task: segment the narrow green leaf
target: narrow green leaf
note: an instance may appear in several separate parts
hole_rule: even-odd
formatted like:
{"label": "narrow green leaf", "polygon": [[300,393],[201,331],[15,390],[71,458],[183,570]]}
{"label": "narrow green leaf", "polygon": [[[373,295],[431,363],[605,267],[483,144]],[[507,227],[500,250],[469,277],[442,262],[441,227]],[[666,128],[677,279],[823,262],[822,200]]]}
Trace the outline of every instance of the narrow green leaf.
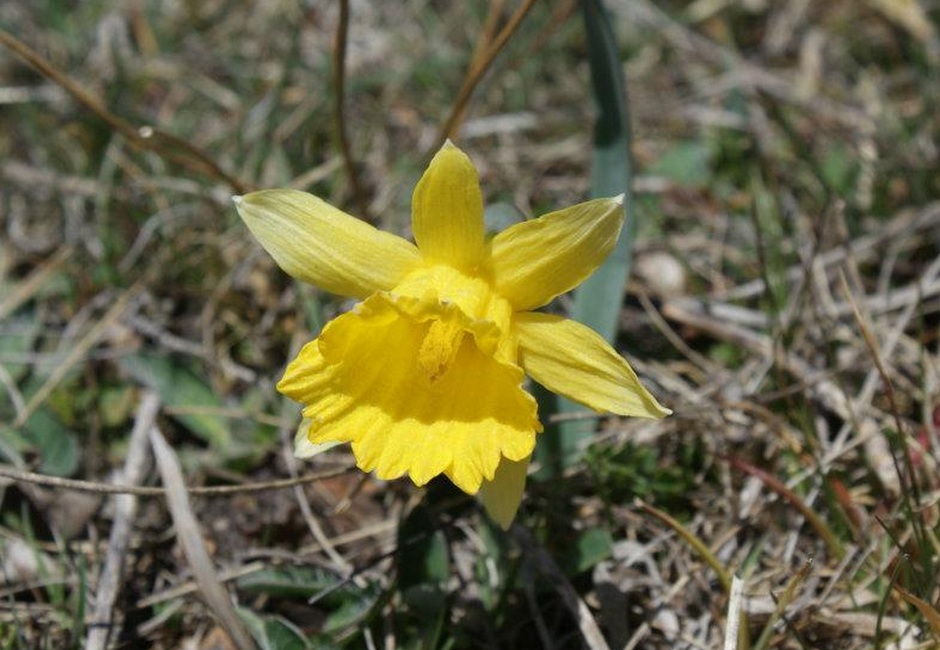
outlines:
{"label": "narrow green leaf", "polygon": [[335,608],[325,620],[320,632],[330,634],[354,626],[359,627],[363,626],[363,620],[369,616],[371,610],[375,607],[382,593],[381,587],[371,582],[365,589],[356,588],[344,589],[334,592]]}
{"label": "narrow green leaf", "polygon": [[246,608],[239,608],[237,612],[261,650],[308,650],[312,647],[307,641],[304,635],[295,625],[278,616],[260,616]]}
{"label": "narrow green leaf", "polygon": [[[624,209],[627,217],[616,247],[606,261],[576,292],[571,317],[595,329],[610,342],[615,338],[624,289],[632,260],[632,250],[636,227],[632,212],[632,165],[630,153],[630,124],[625,86],[617,45],[612,26],[602,0],[583,0],[581,4],[586,34],[586,43],[597,115],[595,124],[591,174],[591,198],[624,195]],[[563,469],[573,464],[580,456],[579,442],[594,431],[594,420],[574,420],[547,428],[537,451],[537,458],[550,476],[558,476]],[[581,411],[585,408],[559,396],[553,405],[542,402],[542,413]]]}
{"label": "narrow green leaf", "polygon": [[447,609],[447,602],[445,586],[450,577],[450,561],[447,540],[430,508],[420,503],[408,515],[399,529],[397,557],[398,573],[398,584],[403,602],[416,625],[415,632],[422,641],[414,647],[429,648],[438,648]]}
{"label": "narrow green leaf", "polygon": [[505,202],[496,202],[486,206],[484,213],[484,219],[487,235],[493,235],[500,232],[510,227],[525,220],[524,215],[512,204]]}
{"label": "narrow green leaf", "polygon": [[587,48],[597,115],[594,130],[594,143],[591,172],[591,198],[624,195],[624,208],[627,218],[616,247],[607,260],[576,292],[572,317],[590,326],[610,341],[616,334],[622,296],[632,259],[632,249],[636,226],[632,213],[632,173],[630,123],[626,91],[618,49],[612,26],[602,0],[585,0],[581,3],[587,39]]}
{"label": "narrow green leaf", "polygon": [[261,594],[278,597],[307,599],[334,586],[338,579],[335,575],[317,567],[303,566],[286,566],[262,570],[242,577],[237,580],[238,589],[255,594]]}

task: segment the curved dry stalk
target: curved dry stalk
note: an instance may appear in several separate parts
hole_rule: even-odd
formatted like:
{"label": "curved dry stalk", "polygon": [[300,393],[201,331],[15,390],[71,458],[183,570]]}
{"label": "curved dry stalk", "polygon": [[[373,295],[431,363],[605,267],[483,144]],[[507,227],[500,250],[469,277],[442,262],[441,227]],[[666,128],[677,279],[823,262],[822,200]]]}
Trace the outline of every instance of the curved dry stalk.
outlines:
{"label": "curved dry stalk", "polygon": [[639,499],[637,503],[639,508],[663,522],[681,536],[706,563],[715,573],[722,588],[725,592],[730,594],[732,585],[732,574],[728,571],[700,538],[686,528],[677,520],[663,511]]}
{"label": "curved dry stalk", "polygon": [[176,533],[176,537],[191,568],[202,597],[238,650],[257,650],[257,646],[236,611],[226,588],[218,577],[202,536],[199,525],[192,510],[184,484],[181,467],[177,457],[156,426],[151,426],[148,431],[151,446],[161,478],[166,488],[167,504]]}
{"label": "curved dry stalk", "polygon": [[347,133],[344,110],[345,100],[345,65],[349,23],[349,0],[339,0],[339,18],[333,46],[334,52],[332,70],[332,78],[334,93],[333,113],[337,142],[341,151],[344,166],[349,182],[354,201],[359,204],[360,214],[364,217],[364,200],[361,192],[361,188]]}
{"label": "curved dry stalk", "polygon": [[[738,588],[735,583],[736,577],[732,572],[728,571],[703,540],[693,533],[676,519],[663,511],[641,500],[637,500],[637,504],[642,510],[658,519],[675,531],[712,570],[716,575],[723,590],[730,598],[729,607],[737,597],[734,590]],[[742,609],[736,613],[735,625],[739,626],[734,638],[742,650],[748,650],[750,646],[750,638],[746,615],[746,611]],[[729,610],[729,626],[731,623]]]}
{"label": "curved dry stalk", "polygon": [[[165,488],[127,485],[118,485],[66,478],[13,469],[8,467],[0,467],[0,477],[15,481],[43,485],[49,487],[104,494],[127,494],[148,497],[159,497],[166,496]],[[191,496],[221,496],[284,489],[342,475],[352,471],[353,467],[342,468],[307,474],[293,478],[248,483],[237,485],[198,487],[188,487],[186,491]]]}
{"label": "curved dry stalk", "polygon": [[430,151],[437,151],[447,138],[455,136],[457,128],[461,122],[470,98],[496,57],[506,44],[511,36],[517,31],[522,21],[534,5],[536,0],[525,0],[498,34],[490,47],[473,61],[448,117],[438,134]]}
{"label": "curved dry stalk", "polygon": [[224,181],[238,194],[243,194],[250,190],[250,186],[227,172],[206,153],[186,140],[150,126],[136,127],[110,111],[93,95],[26,44],[0,28],[0,43],[12,51],[34,68],[68,93],[80,104],[93,113],[137,148],[151,151],[163,158],[198,173],[202,173]]}
{"label": "curved dry stalk", "polygon": [[727,460],[734,467],[756,478],[790,504],[803,516],[806,521],[816,532],[825,544],[829,553],[839,561],[847,555],[844,546],[821,517],[815,512],[792,490],[770,473],[738,458],[731,457]]}

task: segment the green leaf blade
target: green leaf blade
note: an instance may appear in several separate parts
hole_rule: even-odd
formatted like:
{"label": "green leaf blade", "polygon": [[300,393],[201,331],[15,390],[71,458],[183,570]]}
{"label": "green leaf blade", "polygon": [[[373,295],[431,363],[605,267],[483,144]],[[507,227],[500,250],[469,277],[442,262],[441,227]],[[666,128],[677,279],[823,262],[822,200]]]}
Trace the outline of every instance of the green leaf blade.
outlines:
{"label": "green leaf blade", "polygon": [[[611,343],[615,339],[624,290],[632,261],[632,252],[636,229],[632,208],[632,182],[633,168],[630,151],[631,145],[629,108],[617,44],[609,17],[601,0],[584,0],[581,5],[587,39],[586,43],[597,115],[595,123],[591,173],[591,198],[624,195],[625,223],[616,246],[606,261],[575,293],[571,317],[591,327]],[[593,432],[593,422],[573,420],[548,428],[536,455],[549,474],[555,476],[578,460],[582,453],[581,442]],[[552,403],[543,404],[542,413],[583,411],[585,407],[558,396]]]}

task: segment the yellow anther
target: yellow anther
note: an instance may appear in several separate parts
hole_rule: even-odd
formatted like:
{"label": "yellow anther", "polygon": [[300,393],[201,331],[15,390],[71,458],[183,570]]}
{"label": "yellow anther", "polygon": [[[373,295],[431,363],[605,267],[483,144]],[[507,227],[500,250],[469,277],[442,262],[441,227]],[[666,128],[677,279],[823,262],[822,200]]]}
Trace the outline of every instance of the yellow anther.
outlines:
{"label": "yellow anther", "polygon": [[418,353],[418,362],[427,374],[429,381],[433,383],[440,379],[447,372],[455,358],[464,340],[465,331],[458,323],[433,320],[428,327]]}

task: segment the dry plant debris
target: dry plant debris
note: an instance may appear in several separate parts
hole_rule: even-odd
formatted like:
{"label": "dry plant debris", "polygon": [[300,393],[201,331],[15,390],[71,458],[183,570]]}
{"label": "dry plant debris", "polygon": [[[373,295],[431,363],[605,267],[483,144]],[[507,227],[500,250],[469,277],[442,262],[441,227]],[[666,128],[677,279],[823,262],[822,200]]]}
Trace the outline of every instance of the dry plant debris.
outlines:
{"label": "dry plant debris", "polygon": [[[301,465],[290,453],[295,411],[273,389],[289,354],[348,304],[287,279],[262,252],[236,217],[229,196],[257,187],[289,187],[310,191],[407,237],[409,190],[446,131],[479,163],[487,203],[533,216],[586,198],[592,112],[577,3],[262,3],[14,2],[0,4],[0,378],[0,648],[379,648],[413,647],[927,649],[940,643],[940,348],[940,49],[934,0],[609,1],[627,78],[634,124],[636,264],[623,301],[620,348],[674,416],[655,423],[584,416],[593,443],[561,482],[532,478],[517,526],[507,535],[487,523],[476,504],[440,482],[424,490],[346,472],[353,459],[340,449]],[[343,6],[348,9],[344,62],[346,147],[337,147],[332,68]],[[152,441],[164,439],[162,472],[171,482],[148,461]],[[455,112],[455,98],[469,85],[470,104]]]}

